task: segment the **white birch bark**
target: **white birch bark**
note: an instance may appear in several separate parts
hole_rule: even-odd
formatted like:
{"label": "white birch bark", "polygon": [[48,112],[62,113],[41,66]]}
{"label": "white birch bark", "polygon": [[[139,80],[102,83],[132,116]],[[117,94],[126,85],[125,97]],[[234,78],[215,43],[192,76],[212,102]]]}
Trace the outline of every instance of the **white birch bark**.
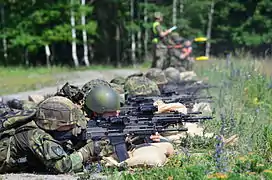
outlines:
{"label": "white birch bark", "polygon": [[[75,21],[74,11],[75,10],[71,9],[71,15],[70,19],[72,28],[71,34],[72,32],[72,56],[74,63],[75,67],[78,67],[79,65],[78,57],[77,56],[77,52],[76,37]],[[72,6],[74,3],[74,1],[72,0],[71,1]]]}
{"label": "white birch bark", "polygon": [[45,48],[46,60],[47,67],[50,67],[51,65],[50,60],[50,56],[51,54],[49,45],[45,45]]}
{"label": "white birch bark", "polygon": [[[84,27],[82,31],[83,43],[84,53],[84,57],[83,57],[85,65],[88,66],[90,65],[88,55],[88,47],[87,40],[88,36],[87,38],[87,33],[85,28],[86,22],[86,18],[85,13],[82,13],[81,18],[81,23],[83,27]],[[85,0],[81,0],[81,5],[84,6],[85,6],[86,3]]]}
{"label": "white birch bark", "polygon": [[213,18],[214,8],[215,2],[213,1],[212,0],[210,10],[208,18],[208,23],[207,34],[206,34],[208,41],[206,43],[205,56],[209,56],[210,54],[211,45],[210,41],[211,37],[212,25]]}
{"label": "white birch bark", "polygon": [[177,21],[177,0],[173,0],[172,13],[172,20],[173,26],[175,26]]}
{"label": "white birch bark", "polygon": [[[131,32],[131,55],[133,66],[134,68],[136,64],[136,56],[135,54],[136,50],[135,33],[133,32]],[[131,16],[131,21],[133,21],[134,17],[134,0],[130,0]]]}
{"label": "white birch bark", "polygon": [[[8,54],[7,51],[7,41],[5,37],[2,39],[3,46],[4,58],[7,63]],[[5,25],[5,13],[4,6],[1,6],[1,19],[2,27],[6,26]]]}
{"label": "white birch bark", "polygon": [[[144,33],[144,47],[145,57],[147,57],[148,51],[148,30],[149,29],[145,28]],[[144,3],[145,4],[144,9],[144,22],[146,25],[148,20],[147,11],[147,7],[146,9],[147,4],[147,0],[145,0]]]}

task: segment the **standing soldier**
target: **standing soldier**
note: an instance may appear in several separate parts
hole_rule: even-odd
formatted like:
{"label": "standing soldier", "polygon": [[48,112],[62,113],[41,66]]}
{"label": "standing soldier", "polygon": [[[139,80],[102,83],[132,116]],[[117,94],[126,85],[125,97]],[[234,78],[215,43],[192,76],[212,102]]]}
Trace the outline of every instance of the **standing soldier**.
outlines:
{"label": "standing soldier", "polygon": [[155,21],[152,26],[153,37],[152,41],[153,45],[153,57],[152,68],[158,68],[162,69],[164,61],[164,60],[167,56],[167,49],[166,36],[170,33],[172,32],[173,28],[169,29],[165,31],[161,25],[162,20],[163,22],[163,17],[161,13],[159,12],[155,12],[154,17],[155,17]]}

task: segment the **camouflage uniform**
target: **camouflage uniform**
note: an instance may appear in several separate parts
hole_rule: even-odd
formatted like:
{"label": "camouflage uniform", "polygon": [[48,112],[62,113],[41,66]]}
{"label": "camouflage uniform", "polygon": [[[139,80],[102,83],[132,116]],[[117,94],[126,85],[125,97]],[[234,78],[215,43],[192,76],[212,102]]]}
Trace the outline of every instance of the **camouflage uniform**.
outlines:
{"label": "camouflage uniform", "polygon": [[153,68],[149,69],[145,75],[147,78],[155,82],[156,82],[157,86],[158,85],[168,84],[166,83],[168,82],[164,73],[161,69],[156,68]]}
{"label": "camouflage uniform", "polygon": [[[162,69],[168,55],[167,42],[166,43],[167,38],[165,37],[160,37],[160,32],[164,31],[164,30],[159,21],[155,21],[152,26],[153,37],[152,41],[153,45],[153,55],[152,68],[158,68]],[[156,20],[160,18],[162,18],[162,14],[159,12],[155,12],[154,16]]]}
{"label": "camouflage uniform", "polygon": [[148,77],[142,76],[134,76],[129,78],[128,78],[125,83],[124,88],[125,92],[129,94],[130,95],[149,95],[151,96],[160,95],[160,91],[156,83],[147,78]]}
{"label": "camouflage uniform", "polygon": [[176,83],[180,82],[180,74],[179,70],[176,69],[172,67],[170,67],[166,69],[165,68],[164,73],[169,83]]}
{"label": "camouflage uniform", "polygon": [[[4,128],[8,128],[11,122],[25,120],[29,120],[26,124],[4,130],[0,135],[1,140],[0,143],[1,152],[0,157],[0,173],[17,172],[25,171],[30,172],[62,173],[83,171],[83,163],[87,161],[92,155],[96,154],[96,149],[93,142],[86,143],[77,150],[73,148],[72,137],[76,138],[75,142],[78,142],[79,135],[86,127],[86,123],[82,113],[69,99],[62,97],[56,96],[47,99],[38,106],[37,111],[13,111],[12,113],[5,115],[1,114],[3,126]],[[56,130],[60,127],[69,125],[68,126],[74,125],[77,130],[62,131]],[[12,110],[1,108],[1,109],[7,112]]]}
{"label": "camouflage uniform", "polygon": [[[181,72],[182,72],[186,71],[185,64],[184,60],[180,59],[181,53],[182,55],[181,50],[181,48],[171,48],[169,49],[170,59],[169,66],[167,67],[173,67],[177,69]],[[171,36],[171,40],[173,45],[181,45],[183,40],[184,39],[180,37],[178,33],[172,33]]]}
{"label": "camouflage uniform", "polygon": [[114,78],[110,81],[110,83],[119,84],[117,85],[122,85],[123,86],[125,84],[126,78],[119,76]]}

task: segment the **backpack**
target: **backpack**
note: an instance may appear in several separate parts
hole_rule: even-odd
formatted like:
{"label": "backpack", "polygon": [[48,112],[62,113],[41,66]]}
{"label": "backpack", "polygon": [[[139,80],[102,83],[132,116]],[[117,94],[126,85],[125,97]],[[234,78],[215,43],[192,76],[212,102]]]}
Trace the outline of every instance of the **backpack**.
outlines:
{"label": "backpack", "polygon": [[36,108],[24,110],[13,109],[11,108],[6,104],[2,102],[0,102],[0,138],[1,140],[1,136],[2,132],[3,132],[10,129],[19,127],[33,120],[33,116],[34,117],[36,113]]}
{"label": "backpack", "polygon": [[[11,144],[13,137],[16,133],[17,132],[17,128],[22,129],[18,127],[20,127],[32,121],[34,116],[36,115],[36,109],[23,110],[19,110],[10,108],[6,103],[0,102],[0,173],[4,173],[9,171],[9,170],[14,168],[13,165],[16,164],[17,160],[13,159],[11,156]],[[34,127],[30,127],[27,129],[32,128]]]}

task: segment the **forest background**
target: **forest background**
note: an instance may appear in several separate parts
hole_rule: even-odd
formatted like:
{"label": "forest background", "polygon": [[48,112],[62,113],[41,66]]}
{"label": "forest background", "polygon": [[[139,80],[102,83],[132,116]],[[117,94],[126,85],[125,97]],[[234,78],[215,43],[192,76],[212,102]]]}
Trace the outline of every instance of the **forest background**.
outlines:
{"label": "forest background", "polygon": [[60,65],[79,66],[88,66],[98,64],[120,66],[140,64],[151,59],[150,53],[151,47],[151,29],[154,11],[161,11],[164,15],[164,26],[170,29],[174,24],[178,27],[177,31],[182,37],[191,38],[202,36],[208,37],[210,41],[196,45],[199,54],[206,53],[206,55],[219,56],[227,52],[247,51],[256,56],[271,57],[272,51],[272,0],[266,0],[253,1],[231,0],[226,1],[220,0],[77,0],[53,0],[26,0],[22,1],[14,0],[0,0],[1,19],[0,38],[0,66],[24,66],[28,67]]}

